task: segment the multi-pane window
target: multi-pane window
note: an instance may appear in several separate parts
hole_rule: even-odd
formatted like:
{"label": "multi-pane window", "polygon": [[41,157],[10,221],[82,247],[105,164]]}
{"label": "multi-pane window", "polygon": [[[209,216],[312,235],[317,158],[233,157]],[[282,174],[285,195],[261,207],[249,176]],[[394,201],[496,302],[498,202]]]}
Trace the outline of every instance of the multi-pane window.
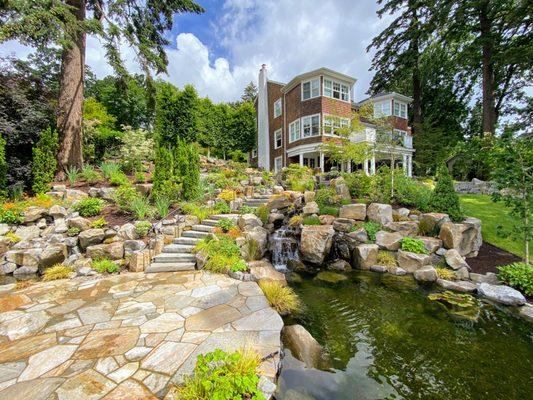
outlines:
{"label": "multi-pane window", "polygon": [[318,97],[320,94],[320,78],[315,78],[311,80],[306,82],[302,82],[302,100],[306,100],[311,98]]}
{"label": "multi-pane window", "polygon": [[276,118],[282,115],[282,107],[281,98],[274,103],[274,118]]}
{"label": "multi-pane window", "polygon": [[275,172],[279,172],[282,168],[282,157],[280,156],[281,157],[276,157],[274,161],[274,170]]}
{"label": "multi-pane window", "polygon": [[304,137],[316,136],[320,134],[320,115],[319,114],[315,115],[302,117],[303,137],[306,138]]}
{"label": "multi-pane window", "polygon": [[393,134],[393,141],[395,144],[400,146],[404,144],[406,135],[407,135],[407,132],[402,130],[394,129]]}
{"label": "multi-pane window", "polygon": [[407,118],[407,105],[404,103],[396,101],[394,101],[394,115],[401,118]]}
{"label": "multi-pane window", "polygon": [[378,102],[374,103],[374,115],[375,117],[379,117],[390,116],[391,114],[391,104],[390,100],[386,100],[388,101]]}
{"label": "multi-pane window", "polygon": [[275,149],[282,147],[282,129],[278,129],[280,130],[276,130],[274,134],[275,138]]}
{"label": "multi-pane window", "polygon": [[350,96],[349,95],[349,86],[333,80],[328,79],[324,79],[324,96],[345,101],[349,101]]}
{"label": "multi-pane window", "polygon": [[293,142],[300,139],[300,120],[298,119],[290,124],[289,127],[289,142]]}
{"label": "multi-pane window", "polygon": [[257,156],[257,149],[252,149],[252,158],[256,158]]}
{"label": "multi-pane window", "polygon": [[350,124],[350,122],[348,118],[344,118],[329,116],[324,116],[324,134],[329,135],[337,134],[337,130],[341,128],[348,128]]}

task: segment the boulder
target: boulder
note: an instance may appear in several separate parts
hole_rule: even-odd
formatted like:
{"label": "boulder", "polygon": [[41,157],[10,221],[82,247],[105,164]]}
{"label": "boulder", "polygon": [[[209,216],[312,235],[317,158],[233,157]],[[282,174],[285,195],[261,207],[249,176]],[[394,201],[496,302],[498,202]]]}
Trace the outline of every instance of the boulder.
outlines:
{"label": "boulder", "polygon": [[123,243],[124,253],[129,254],[135,251],[143,250],[146,246],[146,244],[141,240],[125,240]]}
{"label": "boulder", "polygon": [[473,282],[478,283],[488,283],[494,285],[498,285],[502,282],[498,279],[498,275],[494,273],[489,272],[485,274],[471,273],[470,272],[469,277]]}
{"label": "boulder", "polygon": [[338,232],[334,235],[332,248],[335,255],[344,260],[351,261],[353,252],[355,248],[360,242],[351,236],[351,234],[339,233]]}
{"label": "boulder", "polygon": [[87,247],[85,255],[90,258],[94,259],[103,258],[107,258],[113,260],[118,260],[123,258],[125,253],[124,248],[124,242],[114,242],[107,244],[102,244],[94,245]]}
{"label": "boulder", "polygon": [[38,271],[38,266],[22,266],[13,271],[13,275],[15,276],[22,275],[27,275],[36,274]]}
{"label": "boulder", "polygon": [[394,232],[397,232],[405,236],[414,236],[418,234],[419,229],[419,225],[418,221],[401,221],[397,222],[392,222],[385,225],[386,228]]}
{"label": "boulder", "polygon": [[0,275],[5,275],[13,273],[17,268],[17,266],[15,263],[11,262],[5,262],[1,264],[0,265]]}
{"label": "boulder", "polygon": [[105,237],[105,231],[102,229],[96,229],[88,229],[81,232],[78,237],[80,246],[84,249],[89,246],[101,243]]}
{"label": "boulder", "polygon": [[423,267],[431,264],[431,256],[424,254],[419,254],[411,252],[404,251],[400,249],[398,252],[397,261],[399,266],[408,272],[411,273]]}
{"label": "boulder", "polygon": [[4,223],[0,223],[0,235],[2,236],[7,234],[11,229],[9,225]]}
{"label": "boulder", "polygon": [[119,228],[118,235],[124,239],[125,240],[134,240],[138,238],[136,231],[135,225],[131,223],[128,223],[123,225]]}
{"label": "boulder", "polygon": [[30,206],[25,209],[23,214],[24,218],[23,223],[27,224],[33,222],[34,222],[40,219],[45,215],[47,210],[45,208],[36,206]]}
{"label": "boulder", "polygon": [[259,257],[263,257],[267,250],[268,242],[268,230],[260,226],[256,226],[252,228],[245,231],[244,236],[246,240],[255,240],[258,246],[257,252]]}
{"label": "boulder", "polygon": [[302,229],[300,245],[300,250],[303,260],[316,264],[322,264],[331,249],[333,239],[334,231],[333,227],[329,225],[322,225],[320,226],[304,226]]}
{"label": "boulder", "polygon": [[288,208],[292,203],[288,194],[284,193],[283,193],[271,197],[266,205],[266,206],[270,212],[271,211],[275,209],[278,210],[282,210]]}
{"label": "boulder", "polygon": [[59,205],[54,205],[50,207],[49,211],[49,215],[53,217],[54,219],[61,218],[65,218],[67,215],[68,214],[66,208]]}
{"label": "boulder", "polygon": [[287,284],[284,274],[276,270],[270,262],[266,260],[261,260],[257,261],[252,261],[247,263],[253,280],[257,281],[261,280],[278,282],[284,286],[288,285]]}
{"label": "boulder", "polygon": [[422,240],[427,251],[431,254],[435,253],[438,249],[442,247],[442,242],[440,239],[432,237],[427,237],[421,236],[423,237],[418,237],[418,239]]}
{"label": "boulder", "polygon": [[456,249],[451,249],[446,251],[444,255],[447,265],[451,267],[451,268],[455,270],[459,270],[461,268],[465,267],[469,270],[469,266],[464,259],[459,253]]}
{"label": "boulder", "polygon": [[388,272],[388,266],[382,265],[372,265],[370,268],[371,271],[380,273],[384,273]]}
{"label": "boulder", "polygon": [[355,225],[355,221],[353,219],[341,218],[336,218],[333,222],[332,226],[335,231],[339,232],[343,232],[347,233],[350,232]]}
{"label": "boulder", "polygon": [[317,203],[313,201],[306,204],[303,208],[302,212],[304,216],[308,215],[319,214],[319,207]]}
{"label": "boulder", "polygon": [[438,278],[437,272],[436,271],[434,267],[430,265],[421,268],[415,271],[414,271],[413,275],[415,279],[415,280],[419,281],[428,282],[435,282]]}
{"label": "boulder", "polygon": [[444,247],[448,249],[456,249],[462,257],[476,257],[482,242],[481,231],[481,222],[477,219],[473,218],[469,218],[462,223],[457,223],[447,222],[443,223],[440,229],[439,237],[443,242]]}
{"label": "boulder", "polygon": [[367,210],[366,204],[357,203],[359,204],[353,204],[343,205],[340,209],[339,213],[339,217],[362,221],[366,220]]}
{"label": "boulder", "polygon": [[66,245],[62,243],[56,243],[58,244],[49,245],[45,247],[40,255],[39,267],[42,269],[52,266],[55,264],[62,263],[68,256],[68,249]]}
{"label": "boulder", "polygon": [[324,352],[322,347],[302,325],[291,325],[283,327],[283,342],[291,351],[296,358],[305,363],[308,368],[320,368],[324,360],[323,358]]}
{"label": "boulder", "polygon": [[525,297],[517,290],[505,285],[493,285],[486,283],[481,283],[477,285],[478,293],[482,296],[492,301],[502,304],[510,306],[517,306],[524,305],[526,301]]}
{"label": "boulder", "polygon": [[274,213],[270,213],[268,219],[269,223],[274,224],[277,222],[282,221],[283,221],[285,217],[284,214],[280,213],[272,212]]}
{"label": "boulder", "polygon": [[320,214],[319,219],[322,225],[332,225],[335,219],[335,216],[331,215],[321,215]]}
{"label": "boulder", "polygon": [[361,244],[356,247],[354,253],[354,261],[357,268],[369,270],[372,265],[374,265],[377,263],[377,259],[379,247],[375,244]]}
{"label": "boulder", "polygon": [[39,227],[35,226],[20,226],[15,230],[15,235],[19,237],[22,241],[26,241],[34,239],[39,237],[41,232]]}
{"label": "boulder", "polygon": [[295,259],[291,259],[287,260],[287,267],[290,271],[299,272],[304,271],[308,271],[309,269],[302,261]]}
{"label": "boulder", "polygon": [[401,240],[403,239],[403,235],[397,232],[378,231],[376,234],[376,243],[380,248],[392,251],[396,251],[400,248],[401,244]]}
{"label": "boulder", "polygon": [[135,184],[135,188],[143,195],[146,196],[150,196],[152,192],[153,186],[153,184],[149,183],[138,183],[140,184]]}
{"label": "boulder", "polygon": [[329,270],[338,271],[347,271],[351,270],[351,266],[350,263],[345,260],[341,259],[338,259],[329,263],[328,263],[327,267]]}
{"label": "boulder", "polygon": [[440,213],[426,213],[419,216],[419,225],[422,232],[421,233],[425,235],[429,235],[434,236],[438,235],[440,229],[442,224],[450,221],[448,214]]}
{"label": "boulder", "polygon": [[42,253],[42,249],[25,249],[23,250],[11,250],[5,253],[5,258],[7,262],[11,262],[16,264],[20,266],[24,266],[33,267],[37,268],[39,263],[40,254]]}
{"label": "boulder", "polygon": [[350,233],[349,232],[348,236],[361,243],[365,243],[369,240],[368,235],[365,229],[364,228],[360,228]]}
{"label": "boulder", "polygon": [[203,269],[206,264],[208,260],[208,258],[206,252],[203,251],[195,252],[196,264],[197,269]]}
{"label": "boulder", "polygon": [[53,229],[54,233],[59,234],[66,233],[68,230],[68,228],[66,220],[63,218],[58,218],[60,217],[56,218],[54,222]]}
{"label": "boulder", "polygon": [[73,203],[82,199],[88,197],[88,194],[80,190],[72,189],[66,189],[66,198],[67,202]]}
{"label": "boulder", "polygon": [[410,210],[406,208],[398,208],[396,211],[398,214],[399,215],[403,217],[408,217],[410,213]]}
{"label": "boulder", "polygon": [[80,216],[69,219],[68,218],[67,224],[69,228],[76,228],[82,231],[89,229],[91,226],[91,221],[85,218],[81,217],[78,217]]}
{"label": "boulder", "polygon": [[307,204],[314,201],[316,196],[316,192],[312,191],[305,191],[304,194],[304,200],[306,204]]}
{"label": "boulder", "polygon": [[452,281],[441,279],[437,279],[437,284],[445,289],[468,293],[474,292],[476,289],[476,285],[473,283],[469,281]]}
{"label": "boulder", "polygon": [[519,315],[523,318],[531,322],[533,322],[533,305],[532,305],[528,303],[519,308]]}
{"label": "boulder", "polygon": [[456,279],[461,280],[468,280],[470,279],[469,274],[469,269],[466,267],[462,267],[455,271],[455,273]]}
{"label": "boulder", "polygon": [[377,222],[384,226],[388,224],[393,222],[392,209],[391,205],[387,204],[373,203],[368,206],[367,211],[367,216],[370,221]]}
{"label": "boulder", "polygon": [[261,219],[254,214],[248,213],[250,214],[244,214],[239,217],[237,224],[239,228],[243,231],[247,231],[252,229],[256,227],[262,227],[263,223],[262,223]]}

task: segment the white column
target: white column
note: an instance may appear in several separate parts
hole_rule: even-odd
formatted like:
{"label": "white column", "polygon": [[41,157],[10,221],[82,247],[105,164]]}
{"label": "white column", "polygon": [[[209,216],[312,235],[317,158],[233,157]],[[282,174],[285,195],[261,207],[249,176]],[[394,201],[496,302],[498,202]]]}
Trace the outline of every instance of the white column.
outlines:
{"label": "white column", "polygon": [[411,154],[408,158],[408,177],[412,177],[412,156]]}
{"label": "white column", "polygon": [[369,175],[369,164],[368,159],[365,159],[364,162],[364,170],[366,175]]}
{"label": "white column", "polygon": [[373,155],[371,161],[371,172],[370,170],[371,175],[375,175],[376,171],[375,155]]}
{"label": "white column", "polygon": [[321,151],[320,156],[320,166],[321,172],[324,172],[324,155]]}
{"label": "white column", "polygon": [[402,155],[403,159],[402,166],[403,170],[406,175],[408,174],[407,162],[408,156],[404,154]]}
{"label": "white column", "polygon": [[304,164],[304,159],[303,154],[302,152],[299,156],[299,162],[300,166],[303,166]]}
{"label": "white column", "polygon": [[352,163],[351,161],[347,161],[347,172],[350,173],[352,172]]}

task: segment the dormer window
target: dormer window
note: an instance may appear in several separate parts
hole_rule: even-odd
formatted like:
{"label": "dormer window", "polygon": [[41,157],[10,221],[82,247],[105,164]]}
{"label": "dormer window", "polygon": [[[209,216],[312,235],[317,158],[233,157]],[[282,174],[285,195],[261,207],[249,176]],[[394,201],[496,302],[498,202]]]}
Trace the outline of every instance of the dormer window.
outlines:
{"label": "dormer window", "polygon": [[401,118],[407,119],[407,104],[405,103],[394,100],[394,115]]}
{"label": "dormer window", "polygon": [[282,115],[282,107],[281,98],[274,103],[274,118],[276,118]]}
{"label": "dormer window", "polygon": [[391,104],[390,100],[385,100],[387,101],[378,102],[374,103],[374,117],[381,117],[390,116],[391,114]]}
{"label": "dormer window", "polygon": [[348,102],[349,100],[349,86],[336,81],[330,79],[324,78],[324,96]]}
{"label": "dormer window", "polygon": [[311,80],[302,83],[301,88],[302,86],[302,100],[305,100],[320,96],[320,78],[318,78],[318,77]]}

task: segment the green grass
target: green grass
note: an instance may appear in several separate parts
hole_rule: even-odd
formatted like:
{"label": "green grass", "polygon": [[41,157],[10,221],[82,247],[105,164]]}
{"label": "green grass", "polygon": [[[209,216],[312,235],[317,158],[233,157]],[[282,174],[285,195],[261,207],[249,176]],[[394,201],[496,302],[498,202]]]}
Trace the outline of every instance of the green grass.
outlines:
{"label": "green grass", "polygon": [[[521,257],[524,256],[523,242],[515,237],[502,237],[498,235],[498,226],[502,226],[505,231],[510,231],[516,222],[516,218],[510,215],[510,210],[502,202],[494,203],[489,195],[459,195],[465,215],[478,218],[482,221],[482,233],[484,241]],[[530,248],[533,244],[533,241],[530,241]]]}

